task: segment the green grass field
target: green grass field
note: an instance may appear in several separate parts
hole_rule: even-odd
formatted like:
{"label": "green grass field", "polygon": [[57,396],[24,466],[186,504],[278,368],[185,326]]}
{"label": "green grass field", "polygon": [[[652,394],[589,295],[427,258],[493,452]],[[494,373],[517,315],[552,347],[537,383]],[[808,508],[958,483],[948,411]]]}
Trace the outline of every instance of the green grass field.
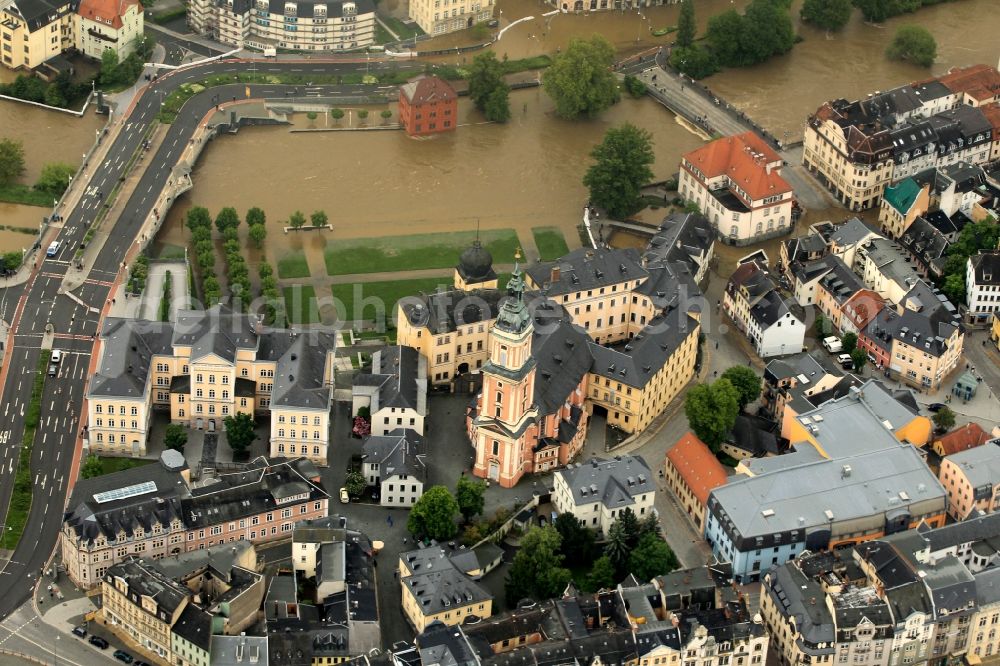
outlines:
{"label": "green grass field", "polygon": [[152,460],[120,457],[107,457],[99,456],[102,469],[101,475],[105,475],[147,465],[156,462]]}
{"label": "green grass field", "polygon": [[307,261],[302,251],[293,251],[285,254],[278,259],[277,264],[277,269],[278,277],[282,279],[310,277],[310,273]]}
{"label": "green grass field", "polygon": [[568,253],[568,247],[563,232],[559,229],[555,227],[533,227],[532,232],[542,261],[550,261],[558,258]]}
{"label": "green grass field", "polygon": [[308,285],[296,285],[291,287],[287,287],[282,290],[285,301],[286,315],[289,324],[305,324],[316,323],[320,322],[319,310],[316,300],[314,288]]}
{"label": "green grass field", "polygon": [[383,281],[353,284],[333,284],[332,289],[334,298],[344,304],[346,319],[352,321],[381,317],[379,310],[383,305],[386,319],[391,319],[395,310],[397,301],[404,297],[417,295],[420,291],[429,292],[434,291],[440,284],[449,289],[452,285],[450,278],[424,278],[418,279]]}
{"label": "green grass field", "polygon": [[381,20],[393,30],[401,39],[405,40],[425,34],[423,30],[415,23],[405,23],[399,19],[391,16],[380,16]]}
{"label": "green grass field", "polygon": [[[471,232],[441,233],[358,239],[334,242],[336,247],[326,250],[325,259],[328,275],[335,275],[445,268],[451,268],[457,264],[461,252],[471,244],[477,233]],[[516,232],[511,229],[481,231],[480,239],[493,256],[495,263],[510,263],[519,244]],[[279,263],[279,276],[286,277],[282,272]]]}

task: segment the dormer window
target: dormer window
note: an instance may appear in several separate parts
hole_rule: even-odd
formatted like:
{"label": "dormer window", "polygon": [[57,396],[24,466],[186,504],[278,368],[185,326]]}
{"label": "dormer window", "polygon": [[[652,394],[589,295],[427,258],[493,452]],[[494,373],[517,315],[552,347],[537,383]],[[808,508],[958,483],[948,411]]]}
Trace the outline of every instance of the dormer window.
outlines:
{"label": "dormer window", "polygon": [[345,2],[342,6],[342,12],[344,16],[352,16],[356,14],[356,7],[355,3],[351,2]]}
{"label": "dormer window", "polygon": [[284,8],[284,14],[287,16],[296,16],[297,12],[297,5],[294,3],[285,3]]}

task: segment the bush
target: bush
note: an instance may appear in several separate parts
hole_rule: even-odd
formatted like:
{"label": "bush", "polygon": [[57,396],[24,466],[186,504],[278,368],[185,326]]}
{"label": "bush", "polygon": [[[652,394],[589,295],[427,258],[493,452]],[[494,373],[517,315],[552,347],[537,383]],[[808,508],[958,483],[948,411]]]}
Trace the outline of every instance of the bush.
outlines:
{"label": "bush", "polygon": [[646,94],[646,85],[636,77],[632,75],[626,75],[624,79],[624,86],[626,91],[634,98],[639,98]]}
{"label": "bush", "polygon": [[886,51],[886,56],[893,60],[906,60],[925,67],[932,66],[936,57],[936,42],[930,32],[921,26],[913,25],[905,25],[898,28],[893,39]]}

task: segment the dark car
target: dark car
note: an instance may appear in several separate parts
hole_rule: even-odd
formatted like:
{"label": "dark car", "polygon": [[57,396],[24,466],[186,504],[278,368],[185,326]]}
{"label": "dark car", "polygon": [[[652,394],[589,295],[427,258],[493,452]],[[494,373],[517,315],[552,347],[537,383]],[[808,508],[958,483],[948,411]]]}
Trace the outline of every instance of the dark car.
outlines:
{"label": "dark car", "polygon": [[87,628],[83,625],[78,625],[73,628],[72,631],[73,634],[81,638],[87,637]]}
{"label": "dark car", "polygon": [[126,664],[132,664],[135,658],[127,652],[119,649],[113,653],[114,658]]}
{"label": "dark car", "polygon": [[138,661],[133,662],[132,666],[153,666],[149,663],[141,660],[136,660]]}
{"label": "dark car", "polygon": [[947,406],[943,403],[932,403],[927,406],[928,411],[936,413]]}
{"label": "dark car", "polygon": [[92,635],[89,639],[89,643],[102,650],[107,649],[109,645],[108,641],[100,636]]}

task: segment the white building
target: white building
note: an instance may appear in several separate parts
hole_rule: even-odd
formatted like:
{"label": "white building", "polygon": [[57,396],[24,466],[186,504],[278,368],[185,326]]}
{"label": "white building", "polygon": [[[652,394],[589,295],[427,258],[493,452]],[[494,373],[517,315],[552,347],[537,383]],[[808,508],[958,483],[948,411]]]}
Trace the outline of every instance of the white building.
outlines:
{"label": "white building", "polygon": [[353,413],[357,414],[360,408],[369,408],[371,415],[371,431],[373,435],[385,435],[398,428],[409,428],[422,436],[424,429],[424,420],[427,414],[427,359],[414,348],[401,345],[383,347],[372,354],[372,365],[370,369],[360,373],[354,379],[352,401]]}
{"label": "white building", "polygon": [[730,278],[723,299],[723,309],[754,347],[761,358],[802,352],[805,331],[805,324],[802,318],[791,310],[790,306],[779,293],[775,284],[768,275],[766,269],[758,259],[752,259],[739,265]]}
{"label": "white building", "polygon": [[396,429],[386,435],[375,435],[368,438],[363,445],[363,459],[362,472],[368,485],[379,487],[380,505],[390,507],[411,507],[422,495],[426,478],[425,447],[423,440],[413,429]]}
{"label": "white building", "polygon": [[655,487],[650,469],[641,456],[624,456],[609,460],[594,458],[585,463],[571,464],[556,473],[554,483],[553,505],[558,513],[572,513],[588,527],[601,534],[607,534],[610,527],[626,507],[630,508],[637,517],[641,519],[654,511]]}
{"label": "white building", "polygon": [[968,306],[968,323],[988,325],[994,313],[1000,314],[1000,251],[981,251],[976,255],[969,257],[967,263],[966,286],[966,302]]}
{"label": "white building", "polygon": [[783,162],[780,156],[752,131],[738,135],[720,138],[683,156],[680,167],[678,187],[681,197],[697,204],[703,215],[711,221],[717,232],[727,243],[739,245],[757,242],[791,231],[793,224],[792,214],[794,199],[792,187],[779,175]]}
{"label": "white building", "polygon": [[143,7],[138,0],[81,0],[77,14],[77,48],[85,55],[99,60],[107,49],[115,51],[120,63],[133,52],[138,42],[143,36]]}

